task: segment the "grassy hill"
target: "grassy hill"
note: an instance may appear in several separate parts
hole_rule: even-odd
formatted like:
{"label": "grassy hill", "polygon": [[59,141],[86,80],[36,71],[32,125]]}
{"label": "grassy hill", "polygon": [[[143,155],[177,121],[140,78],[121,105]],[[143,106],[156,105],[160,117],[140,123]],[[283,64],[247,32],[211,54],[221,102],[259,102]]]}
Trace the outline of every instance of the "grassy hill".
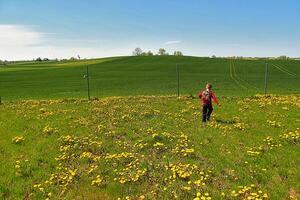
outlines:
{"label": "grassy hill", "polygon": [[274,96],[267,98],[262,96],[251,98],[222,98],[222,107],[216,109],[211,122],[206,127],[202,127],[199,100],[188,98],[162,97],[111,97],[93,101],[75,100],[19,101],[3,104],[0,108],[0,199],[148,199],[256,199],[300,199],[300,156],[299,152],[300,138],[299,122],[300,116],[300,96]]}
{"label": "grassy hill", "polygon": [[[86,69],[87,64],[90,69],[90,75],[91,93],[92,97],[114,96],[147,95],[175,95],[177,92],[177,82],[176,63],[179,67],[180,77],[180,93],[187,95],[191,94],[194,95],[203,88],[206,82],[211,82],[217,95],[228,96],[252,95],[258,93],[262,93],[264,88],[264,81],[265,61],[261,60],[238,60],[191,57],[157,56],[150,57],[121,57],[76,61],[36,63],[38,62],[23,62],[6,66],[0,66],[0,96],[5,99],[9,100],[20,99],[48,99],[71,98],[81,98],[86,97],[86,81],[83,77]],[[299,75],[300,73],[300,61],[277,61],[268,61],[269,65],[269,78],[268,87],[270,93],[286,94],[287,93],[299,93],[300,83]]]}

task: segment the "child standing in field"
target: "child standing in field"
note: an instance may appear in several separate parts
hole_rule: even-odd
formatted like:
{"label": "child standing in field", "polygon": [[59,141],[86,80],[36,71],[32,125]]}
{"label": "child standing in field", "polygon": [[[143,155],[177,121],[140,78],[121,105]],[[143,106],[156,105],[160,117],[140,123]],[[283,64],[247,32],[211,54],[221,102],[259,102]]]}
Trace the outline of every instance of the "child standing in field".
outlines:
{"label": "child standing in field", "polygon": [[212,100],[219,106],[219,105],[218,101],[213,92],[211,89],[212,89],[212,85],[209,83],[206,84],[206,89],[205,89],[199,93],[199,97],[202,101],[203,105],[202,110],[202,121],[205,122],[210,120],[210,117],[213,111]]}

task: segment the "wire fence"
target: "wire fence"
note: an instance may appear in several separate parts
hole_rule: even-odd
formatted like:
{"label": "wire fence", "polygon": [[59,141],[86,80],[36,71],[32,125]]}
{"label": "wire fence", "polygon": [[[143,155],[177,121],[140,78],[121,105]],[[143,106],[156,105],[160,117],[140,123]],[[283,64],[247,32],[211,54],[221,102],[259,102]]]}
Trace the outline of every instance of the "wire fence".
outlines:
{"label": "wire fence", "polygon": [[71,67],[47,67],[35,68],[31,66],[19,68],[7,66],[4,70],[0,69],[0,104],[6,100],[37,99],[87,98],[88,99],[112,96],[158,95],[171,95],[175,96],[186,95],[196,96],[199,91],[209,82],[212,84],[216,94],[224,96],[244,96],[256,94],[299,94],[300,84],[299,76],[294,69],[299,69],[294,66],[290,67],[285,66],[285,63],[266,63],[258,60],[256,63],[236,60],[226,60],[226,62],[213,62],[212,58],[199,63],[170,63],[164,66],[142,65],[134,66],[130,66],[123,69],[122,64],[99,67],[98,65],[87,65]]}

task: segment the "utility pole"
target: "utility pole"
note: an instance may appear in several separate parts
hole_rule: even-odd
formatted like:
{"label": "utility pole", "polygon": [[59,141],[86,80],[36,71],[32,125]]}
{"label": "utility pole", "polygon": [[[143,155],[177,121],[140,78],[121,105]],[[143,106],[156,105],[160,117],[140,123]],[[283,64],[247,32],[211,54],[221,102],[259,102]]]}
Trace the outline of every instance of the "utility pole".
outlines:
{"label": "utility pole", "polygon": [[86,69],[86,73],[84,77],[87,81],[87,88],[88,100],[90,100],[90,82],[89,77],[90,79],[89,72],[89,68],[87,64]]}
{"label": "utility pole", "polygon": [[265,68],[265,79],[264,92],[265,96],[267,93],[267,88],[268,84],[267,86],[268,82],[268,63],[266,63]]}
{"label": "utility pole", "polygon": [[180,93],[179,95],[180,91],[180,87],[179,76],[179,68],[177,63],[176,65],[177,79],[177,97],[179,97]]}

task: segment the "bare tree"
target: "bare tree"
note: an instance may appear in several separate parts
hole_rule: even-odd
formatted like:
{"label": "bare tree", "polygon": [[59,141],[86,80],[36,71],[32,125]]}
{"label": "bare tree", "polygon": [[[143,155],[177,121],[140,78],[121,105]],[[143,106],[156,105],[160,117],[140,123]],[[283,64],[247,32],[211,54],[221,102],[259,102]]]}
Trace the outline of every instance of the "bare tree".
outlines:
{"label": "bare tree", "polygon": [[141,56],[143,53],[142,49],[138,47],[134,49],[136,50],[133,51],[133,55],[136,56]]}
{"label": "bare tree", "polygon": [[167,55],[167,53],[165,49],[164,48],[160,48],[158,52],[159,53],[157,54],[162,56],[163,55]]}

